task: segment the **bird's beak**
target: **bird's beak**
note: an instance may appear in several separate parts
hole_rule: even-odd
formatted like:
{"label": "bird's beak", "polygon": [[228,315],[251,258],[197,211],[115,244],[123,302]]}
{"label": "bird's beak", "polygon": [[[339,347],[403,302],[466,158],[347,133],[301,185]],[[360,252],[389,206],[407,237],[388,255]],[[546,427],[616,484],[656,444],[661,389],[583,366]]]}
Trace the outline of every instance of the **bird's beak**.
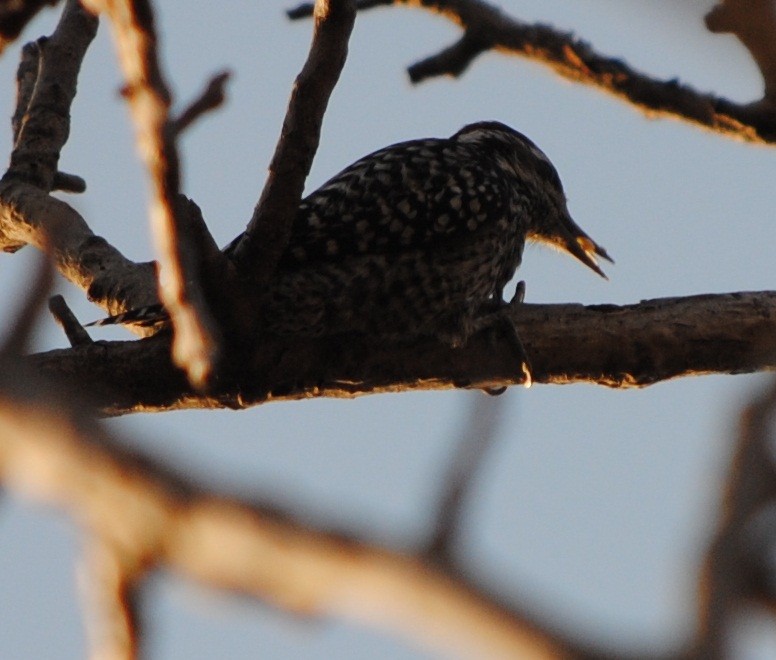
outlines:
{"label": "bird's beak", "polygon": [[596,256],[600,257],[614,264],[614,262],[603,247],[600,246],[594,241],[567,215],[561,222],[563,231],[561,247],[567,251],[588,267],[605,279],[608,279],[604,272],[600,269],[596,260]]}

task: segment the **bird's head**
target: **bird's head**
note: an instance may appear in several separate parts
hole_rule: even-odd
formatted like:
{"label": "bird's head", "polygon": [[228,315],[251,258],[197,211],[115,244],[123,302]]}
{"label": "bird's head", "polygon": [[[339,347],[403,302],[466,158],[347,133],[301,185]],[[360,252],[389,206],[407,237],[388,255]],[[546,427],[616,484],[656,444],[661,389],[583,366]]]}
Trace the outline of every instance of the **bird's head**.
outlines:
{"label": "bird's head", "polygon": [[528,198],[531,206],[528,213],[529,225],[527,231],[527,239],[550,245],[572,255],[602,277],[607,278],[596,262],[597,256],[613,263],[606,250],[589,237],[574,221],[568,211],[565,194],[557,171],[548,158],[530,139],[505,124],[493,120],[467,125],[455,134],[452,139],[473,145],[485,151],[516,185],[519,190],[518,197]]}

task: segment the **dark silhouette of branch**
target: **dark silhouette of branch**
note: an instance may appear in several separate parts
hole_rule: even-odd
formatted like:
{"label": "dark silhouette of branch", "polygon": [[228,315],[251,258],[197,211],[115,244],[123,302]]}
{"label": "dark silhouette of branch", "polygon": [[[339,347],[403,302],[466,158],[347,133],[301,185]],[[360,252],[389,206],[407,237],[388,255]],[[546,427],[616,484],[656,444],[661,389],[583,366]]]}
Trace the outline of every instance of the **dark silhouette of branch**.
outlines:
{"label": "dark silhouette of branch", "polygon": [[[762,102],[741,105],[713,95],[701,93],[675,80],[657,80],[634,69],[621,59],[608,57],[597,53],[591,45],[573,35],[542,24],[529,24],[509,16],[483,0],[366,0],[356,5],[362,10],[378,6],[403,5],[421,8],[445,16],[460,26],[465,32],[458,42],[435,55],[409,67],[410,79],[415,83],[439,75],[461,75],[476,57],[487,50],[494,50],[524,57],[543,63],[565,78],[596,87],[632,104],[651,116],[660,115],[678,118],[722,134],[751,142],[776,143],[776,103],[772,93],[776,64],[773,45],[776,41],[776,20],[763,21],[750,17],[747,24],[759,27],[760,37],[744,42],[753,52],[766,81],[766,96]],[[306,3],[287,12],[290,18],[297,19],[311,15],[311,5]],[[711,20],[717,31],[735,31],[739,38],[743,32],[720,20]],[[755,5],[770,5],[769,0],[756,0]],[[752,43],[769,45],[752,50]],[[749,1],[739,3],[749,8]]]}
{"label": "dark silhouette of branch", "polygon": [[225,101],[225,87],[231,76],[231,72],[227,71],[223,71],[212,78],[205,88],[196,99],[187,106],[178,117],[173,120],[173,129],[175,133],[180,133],[187,128],[202,115],[219,107]]}
{"label": "dark silhouette of branch", "polygon": [[91,338],[88,333],[75,316],[62,295],[54,295],[49,300],[49,310],[65,333],[71,346],[81,346],[93,343]]}
{"label": "dark silhouette of branch", "polygon": [[37,14],[43,7],[56,5],[59,0],[7,0],[0,4],[0,54],[2,54],[6,46],[16,39],[25,27]]}
{"label": "dark silhouette of branch", "polygon": [[[90,384],[93,402],[107,415],[188,408],[244,408],[272,401],[322,397],[349,397],[386,392],[456,388],[496,389],[521,383],[524,377],[512,362],[514,351],[509,339],[486,332],[472,338],[464,348],[454,349],[431,339],[408,345],[375,345],[364,337],[346,336],[304,341],[262,340],[243,361],[241,370],[205,395],[195,394],[169,362],[169,339],[160,336],[133,342],[103,342],[94,345],[46,352],[29,357],[34,369],[71,385]],[[513,318],[532,363],[534,383],[562,384],[585,382],[620,388],[642,387],[674,378],[713,373],[743,373],[776,369],[776,292],[707,295],[653,300],[634,305],[521,305]]]}
{"label": "dark silhouette of branch", "polygon": [[315,29],[308,57],[294,85],[278,143],[269,168],[269,176],[243,238],[236,246],[233,256],[239,274],[251,282],[255,290],[262,290],[271,276],[289,240],[292,222],[300,203],[304,185],[318,147],[323,117],[332,91],[345,64],[348,40],[355,20],[355,10],[352,0],[318,0],[315,6]]}
{"label": "dark silhouette of branch", "polygon": [[13,121],[15,141],[8,168],[2,180],[6,184],[19,181],[33,185],[46,192],[52,191],[61,149],[68,139],[70,126],[69,113],[76,91],[76,81],[83,57],[96,32],[97,20],[73,0],[69,0],[65,5],[59,24],[50,38],[38,39],[36,46],[24,50],[17,80],[17,107]]}
{"label": "dark silhouette of branch", "polygon": [[733,33],[748,50],[757,64],[764,79],[764,99],[770,106],[770,111],[774,113],[774,104],[776,104],[776,5],[770,0],[723,0],[706,15],[706,27],[713,33]]}

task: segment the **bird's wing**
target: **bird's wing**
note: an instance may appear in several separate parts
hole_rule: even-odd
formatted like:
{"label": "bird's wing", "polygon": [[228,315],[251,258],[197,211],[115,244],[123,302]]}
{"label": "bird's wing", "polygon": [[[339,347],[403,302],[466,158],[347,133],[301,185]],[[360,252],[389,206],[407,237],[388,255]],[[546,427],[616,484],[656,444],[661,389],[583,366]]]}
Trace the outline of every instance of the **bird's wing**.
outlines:
{"label": "bird's wing", "polygon": [[508,214],[507,190],[501,174],[468,147],[447,139],[429,139],[406,142],[379,150],[355,162],[304,199],[294,222],[288,246],[279,267],[296,267],[306,263],[335,260],[351,255],[388,254],[416,247],[429,247],[471,233],[488,221]]}
{"label": "bird's wing", "polygon": [[392,253],[415,247],[425,247],[475,230],[495,214],[505,211],[504,188],[496,171],[490,177],[471,150],[447,139],[430,139],[407,142],[382,149],[357,161],[303,200],[293,227],[288,249],[282,261],[283,265],[301,264],[310,261],[335,260],[347,255]]}

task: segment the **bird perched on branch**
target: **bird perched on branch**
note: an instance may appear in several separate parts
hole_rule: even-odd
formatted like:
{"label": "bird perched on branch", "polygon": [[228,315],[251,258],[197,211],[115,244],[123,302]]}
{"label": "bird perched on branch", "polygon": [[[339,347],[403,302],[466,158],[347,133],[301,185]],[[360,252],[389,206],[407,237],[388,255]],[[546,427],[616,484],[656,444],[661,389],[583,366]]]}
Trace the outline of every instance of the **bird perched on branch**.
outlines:
{"label": "bird perched on branch", "polygon": [[[356,332],[399,342],[433,335],[454,346],[463,345],[472,334],[494,322],[504,304],[501,294],[520,264],[526,240],[545,243],[570,254],[604,278],[595,257],[612,260],[570,217],[559,175],[545,154],[527,137],[500,122],[489,121],[467,125],[449,138],[412,140],[386,147],[358,160],[302,200],[292,228],[290,239],[270,285],[257,304],[261,333],[310,337]],[[161,306],[151,306],[98,321],[97,325],[116,323],[156,324],[167,319]],[[241,235],[226,248],[227,256],[245,236]]]}

